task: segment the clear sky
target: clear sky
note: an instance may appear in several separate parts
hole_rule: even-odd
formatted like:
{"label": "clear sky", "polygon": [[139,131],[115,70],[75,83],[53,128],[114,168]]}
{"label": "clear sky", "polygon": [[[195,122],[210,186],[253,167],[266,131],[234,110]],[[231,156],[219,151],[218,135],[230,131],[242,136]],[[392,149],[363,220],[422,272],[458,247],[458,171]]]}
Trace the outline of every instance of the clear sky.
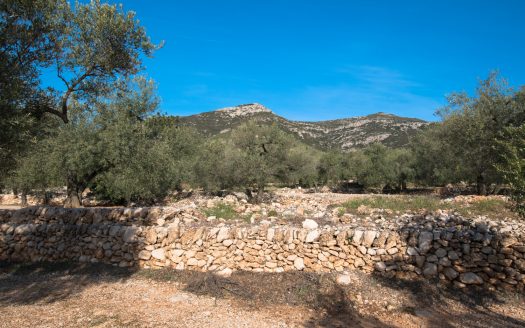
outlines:
{"label": "clear sky", "polygon": [[435,109],[443,105],[445,95],[453,91],[473,91],[479,78],[484,78],[493,69],[497,69],[515,86],[525,84],[525,0],[416,0],[412,1],[290,0],[174,0],[121,0],[126,10],[134,10],[154,42],[165,41],[165,46],[145,62],[147,74],[158,82],[162,111],[175,115],[187,115],[239,104],[257,102],[263,104],[284,117],[296,120],[322,120],[370,114],[378,111],[432,120]]}

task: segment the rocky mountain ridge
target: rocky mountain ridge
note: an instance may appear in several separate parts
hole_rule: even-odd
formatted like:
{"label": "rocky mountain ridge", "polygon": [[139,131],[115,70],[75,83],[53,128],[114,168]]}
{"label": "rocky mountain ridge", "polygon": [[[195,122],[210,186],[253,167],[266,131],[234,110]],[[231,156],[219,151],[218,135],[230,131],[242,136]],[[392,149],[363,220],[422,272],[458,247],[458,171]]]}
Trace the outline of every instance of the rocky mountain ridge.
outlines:
{"label": "rocky mountain ridge", "polygon": [[179,118],[182,124],[195,127],[206,135],[215,135],[227,132],[246,121],[253,120],[268,124],[275,124],[285,131],[293,134],[306,143],[321,149],[332,149],[348,151],[364,147],[372,143],[379,142],[390,147],[403,147],[408,143],[410,138],[431,123],[415,118],[407,118],[385,113],[379,113],[363,116],[314,122],[289,120],[274,113],[263,105],[255,103],[224,108],[213,111]]}

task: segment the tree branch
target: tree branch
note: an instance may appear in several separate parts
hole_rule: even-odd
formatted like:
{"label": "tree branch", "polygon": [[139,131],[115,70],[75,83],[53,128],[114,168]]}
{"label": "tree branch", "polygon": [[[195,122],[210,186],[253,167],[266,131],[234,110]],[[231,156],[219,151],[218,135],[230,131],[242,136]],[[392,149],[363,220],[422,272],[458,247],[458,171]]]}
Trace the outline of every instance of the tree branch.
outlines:
{"label": "tree branch", "polygon": [[[70,85],[68,87],[61,100],[61,115],[59,115],[63,120],[66,124],[68,120],[67,116],[68,108],[68,102],[69,98],[74,91],[77,91],[76,87],[84,80],[91,75],[96,66],[94,65],[93,65],[82,75],[78,78]],[[52,113],[59,112],[56,110]]]}

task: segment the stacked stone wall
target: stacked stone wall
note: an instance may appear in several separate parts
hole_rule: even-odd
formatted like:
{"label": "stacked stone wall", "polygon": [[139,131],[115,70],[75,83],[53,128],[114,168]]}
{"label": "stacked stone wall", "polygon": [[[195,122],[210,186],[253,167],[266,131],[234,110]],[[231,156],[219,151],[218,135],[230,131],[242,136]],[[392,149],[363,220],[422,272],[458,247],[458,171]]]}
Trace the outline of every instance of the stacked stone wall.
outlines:
{"label": "stacked stone wall", "polygon": [[62,261],[103,262],[124,267],[160,268],[165,267],[203,271],[212,271],[222,274],[237,270],[276,272],[299,270],[319,272],[341,272],[355,270],[407,277],[418,276],[440,280],[461,288],[472,283],[491,289],[504,288],[523,291],[525,280],[525,235],[521,226],[493,226],[459,217],[427,216],[418,221],[390,224],[387,229],[350,226],[342,224],[319,226],[314,221],[300,226],[276,224],[267,221],[257,224],[193,222],[188,224],[174,215],[162,215],[162,208],[113,209],[109,208],[65,209],[46,207],[33,207],[20,210],[0,210],[0,261]]}

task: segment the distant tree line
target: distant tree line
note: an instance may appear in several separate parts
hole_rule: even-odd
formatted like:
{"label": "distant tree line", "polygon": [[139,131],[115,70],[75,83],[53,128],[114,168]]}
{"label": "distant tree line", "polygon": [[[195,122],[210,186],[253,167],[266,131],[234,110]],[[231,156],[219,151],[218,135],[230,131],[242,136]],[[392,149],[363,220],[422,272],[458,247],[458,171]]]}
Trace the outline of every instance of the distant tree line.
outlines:
{"label": "distant tree line", "polygon": [[[155,83],[137,75],[141,69],[141,55],[149,56],[159,47],[153,44],[131,12],[125,12],[121,7],[93,1],[86,4],[78,3],[72,8],[66,0],[5,0],[0,3],[0,103],[2,115],[0,122],[0,187],[14,190],[22,195],[39,191],[45,201],[52,189],[66,186],[67,192],[66,207],[80,207],[82,194],[89,189],[99,199],[115,203],[152,203],[163,199],[172,192],[190,188],[201,188],[210,192],[236,189],[245,191],[257,201],[269,185],[314,187],[335,186],[351,180],[365,189],[394,192],[421,185],[436,186],[462,182],[475,186],[479,194],[494,193],[503,183],[510,188],[518,210],[525,215],[525,89],[514,90],[495,73],[479,83],[475,97],[459,92],[448,96],[448,105],[438,111],[440,119],[411,140],[410,146],[394,150],[377,143],[348,153],[315,149],[275,126],[254,121],[244,123],[232,131],[207,139],[194,129],[182,126],[175,118],[159,114]],[[53,71],[64,86],[61,90],[42,85],[41,77],[43,69]]]}

